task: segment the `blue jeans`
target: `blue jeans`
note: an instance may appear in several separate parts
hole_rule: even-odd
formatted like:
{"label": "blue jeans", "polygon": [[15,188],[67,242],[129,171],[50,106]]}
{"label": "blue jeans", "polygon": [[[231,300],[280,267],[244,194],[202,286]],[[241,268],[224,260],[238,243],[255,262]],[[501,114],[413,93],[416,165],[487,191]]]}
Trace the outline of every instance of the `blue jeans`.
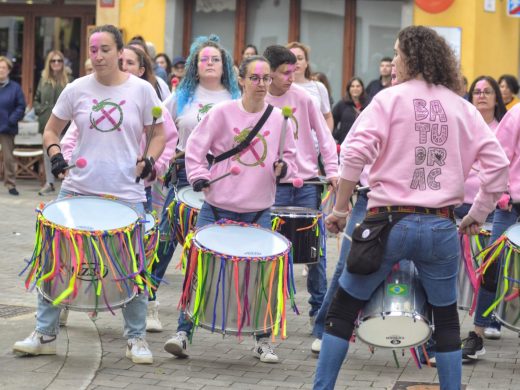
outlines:
{"label": "blue jeans", "polygon": [[[455,216],[460,219],[467,215],[469,211],[472,206],[472,204],[464,203],[454,209]],[[486,223],[487,222],[491,223],[493,220],[494,212],[491,212],[486,219]]]}
{"label": "blue jeans", "polygon": [[[409,259],[413,261],[418,271],[419,278],[425,290],[428,302],[435,306],[446,306],[454,304],[457,298],[457,278],[460,255],[460,248],[456,226],[451,220],[430,215],[410,214],[396,223],[390,232],[381,269],[369,275],[361,275],[351,274],[345,269],[339,280],[339,285],[352,296],[360,300],[368,301],[375,290],[388,274],[393,266],[402,259]],[[316,371],[315,384],[314,389],[333,389],[339,370],[348,350],[348,341],[324,332],[322,340],[322,344]],[[462,357],[461,350],[437,353],[436,357],[441,389],[445,390],[460,389],[462,364]],[[455,329],[449,330],[458,336],[459,326]],[[443,324],[436,324],[438,328]]]}
{"label": "blue jeans", "polygon": [[[489,327],[491,326],[500,328],[500,326],[493,325],[493,316],[483,317],[483,313],[491,306],[495,299],[496,291],[491,291],[481,286],[478,295],[474,319],[474,325],[481,327]],[[492,232],[489,244],[493,243],[496,240],[511,226],[518,221],[519,215],[514,207],[511,211],[496,209],[494,213]],[[501,260],[499,262],[496,266],[496,270],[495,281],[498,281]]]}
{"label": "blue jeans", "polygon": [[[139,294],[122,308],[124,320],[124,335],[128,338],[145,337],[146,331],[147,297],[143,294]],[[59,334],[59,319],[61,308],[44,299],[42,295],[38,293],[38,304],[36,316],[36,331],[49,336],[53,336]],[[57,197],[60,199],[69,196],[81,196],[81,194],[62,189]],[[135,209],[141,216],[144,216],[144,208],[142,203],[128,204],[128,205]]]}
{"label": "blue jeans", "polygon": [[[241,213],[230,211],[214,207],[218,215],[218,219],[216,218],[209,204],[204,202],[197,219],[196,228],[200,228],[213,223],[220,219],[228,219],[237,222],[252,223],[257,215],[257,212]],[[190,336],[194,324],[187,318],[186,312],[181,310],[178,320],[177,332],[184,331]],[[270,210],[266,209],[260,216],[255,223],[264,228],[271,230],[271,217]],[[271,330],[266,333],[256,335],[256,339],[271,336]]]}
{"label": "blue jeans", "polygon": [[[350,239],[344,236],[342,242],[341,250],[338,259],[334,274],[328,288],[321,307],[317,313],[313,330],[313,335],[321,340],[324,329],[326,317],[328,310],[338,286],[338,281],[344,270],[346,265],[346,260],[350,251],[351,241]],[[363,193],[358,195],[356,202],[354,206],[344,234],[351,238],[355,226],[363,221],[366,215],[368,199],[366,193]]]}
{"label": "blue jeans", "polygon": [[[321,198],[320,198],[322,186],[311,185],[307,184],[300,188],[296,188],[289,185],[277,185],[276,198],[274,206],[295,206],[304,207],[316,210],[320,208]],[[307,290],[310,294],[309,303],[311,307],[308,315],[312,317],[316,315],[322,305],[327,289],[326,271],[325,267],[326,261],[326,252],[325,249],[320,257],[319,262],[314,264],[308,264]]]}
{"label": "blue jeans", "polygon": [[[178,243],[176,239],[175,232],[172,231],[168,215],[168,208],[175,198],[178,190],[189,185],[186,174],[185,168],[181,168],[177,173],[177,181],[175,186],[170,185],[163,207],[161,215],[161,220],[159,226],[160,241],[159,242],[157,255],[159,261],[153,264],[152,274],[157,283],[157,289],[153,297],[149,297],[149,300],[156,300],[157,296],[157,293],[160,283],[164,277],[166,271]],[[185,160],[176,160],[180,162]]]}

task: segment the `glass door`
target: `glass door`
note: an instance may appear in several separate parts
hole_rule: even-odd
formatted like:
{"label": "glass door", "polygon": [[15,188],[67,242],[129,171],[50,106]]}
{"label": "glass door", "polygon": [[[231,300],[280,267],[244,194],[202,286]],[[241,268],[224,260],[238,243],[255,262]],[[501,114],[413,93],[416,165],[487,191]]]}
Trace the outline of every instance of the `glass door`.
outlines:
{"label": "glass door", "polygon": [[80,62],[80,48],[81,26],[81,18],[49,17],[35,17],[35,38],[34,42],[35,46],[34,71],[34,80],[33,85],[35,91],[41,76],[42,71],[44,68],[47,54],[52,50],[59,50],[64,54],[65,60],[65,65],[69,71],[73,79],[79,78]]}
{"label": "glass door", "polygon": [[4,56],[10,59],[13,64],[13,68],[10,74],[10,79],[22,84],[23,35],[24,23],[24,18],[20,16],[0,16],[0,56]]}

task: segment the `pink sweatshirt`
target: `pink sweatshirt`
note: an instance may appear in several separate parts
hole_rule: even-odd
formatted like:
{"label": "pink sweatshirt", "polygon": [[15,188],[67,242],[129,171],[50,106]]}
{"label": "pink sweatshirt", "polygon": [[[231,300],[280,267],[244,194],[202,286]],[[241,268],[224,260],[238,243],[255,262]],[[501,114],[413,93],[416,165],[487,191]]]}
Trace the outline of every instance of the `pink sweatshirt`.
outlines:
{"label": "pink sweatshirt", "polygon": [[[479,174],[480,168],[478,164],[475,164],[471,169],[464,185],[464,203],[472,204],[478,192],[480,185]],[[488,124],[489,128],[495,133],[498,125],[498,121],[494,120]]]}
{"label": "pink sweatshirt", "polygon": [[520,202],[520,104],[516,104],[509,110],[501,121],[496,131],[496,135],[501,145],[510,161],[509,170],[509,177],[508,190],[514,203]]}
{"label": "pink sweatshirt", "polygon": [[[165,131],[166,141],[165,147],[159,159],[155,163],[155,167],[157,172],[157,176],[163,175],[169,167],[169,163],[174,154],[178,139],[177,129],[173,120],[168,110],[163,108],[163,126]],[[66,133],[60,142],[61,150],[65,160],[70,163],[71,156],[77,142],[79,129],[78,128],[74,121],[72,121]],[[143,153],[146,143],[146,139],[144,134],[141,142],[140,149]],[[145,186],[151,185],[151,182],[145,180]]]}
{"label": "pink sweatshirt", "polygon": [[[241,169],[239,175],[231,175],[210,185],[209,190],[205,197],[206,202],[218,208],[240,213],[259,211],[271,207],[274,203],[276,191],[276,179],[274,174],[273,163],[278,160],[283,117],[280,109],[275,108],[248,148],[238,155],[212,165],[209,171],[206,155],[210,151],[215,157],[238,145],[237,136],[245,136],[244,132],[253,128],[261,117],[267,106],[259,113],[249,113],[244,110],[241,99],[217,103],[204,117],[188,138],[185,159],[188,179],[191,184],[200,179],[214,179],[228,173],[233,166],[237,166]],[[288,166],[286,178],[290,180],[297,177],[297,168],[295,162],[296,151],[293,136],[293,127],[289,120],[285,137],[283,157]]]}
{"label": "pink sweatshirt", "polygon": [[[299,176],[305,180],[319,176],[318,167],[318,153],[316,150],[313,134],[315,132],[318,142],[319,148],[323,161],[327,178],[338,177],[338,165],[337,150],[335,142],[323,116],[307,92],[302,88],[297,86],[293,83],[288,91],[284,94],[280,96],[274,96],[268,93],[265,101],[279,108],[286,106],[292,107],[293,113],[293,121],[295,125],[295,130],[294,137],[297,149],[296,160]],[[282,179],[282,182],[288,182],[288,179]]]}
{"label": "pink sweatshirt", "polygon": [[370,189],[368,207],[398,205],[420,206],[436,208],[461,204],[464,199],[464,183],[474,163],[479,162],[481,187],[468,214],[479,222],[483,222],[495,206],[496,202],[507,186],[508,160],[496,138],[474,106],[443,86],[435,86],[420,80],[412,80],[379,92],[367,108],[360,115],[351,130],[352,136],[347,138],[342,145],[341,159],[343,168],[340,177],[350,181],[357,181],[364,166],[372,163],[369,179]]}

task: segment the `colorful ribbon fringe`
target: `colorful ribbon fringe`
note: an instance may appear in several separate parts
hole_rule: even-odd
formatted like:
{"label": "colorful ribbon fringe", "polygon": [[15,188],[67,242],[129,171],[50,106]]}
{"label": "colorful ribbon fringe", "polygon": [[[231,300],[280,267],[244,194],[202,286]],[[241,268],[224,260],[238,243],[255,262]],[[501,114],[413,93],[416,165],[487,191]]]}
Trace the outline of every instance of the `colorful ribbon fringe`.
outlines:
{"label": "colorful ribbon fringe", "polygon": [[[94,288],[95,294],[94,311],[100,310],[100,300],[104,301],[106,309],[112,312],[110,297],[105,294],[107,283],[115,283],[117,290],[131,298],[138,289],[151,296],[155,287],[150,274],[152,264],[157,258],[155,254],[158,242],[157,233],[152,235],[145,248],[140,221],[123,228],[104,231],[88,231],[63,227],[48,220],[42,214],[43,204],[37,210],[36,233],[33,254],[20,275],[29,270],[25,283],[26,289],[32,290],[37,286],[40,290],[51,291],[53,305],[64,304],[74,309],[74,300],[80,294]],[[140,253],[146,253],[147,261],[141,256],[137,256],[133,246],[137,243]],[[58,284],[65,284],[66,288],[61,292],[57,291]]]}
{"label": "colorful ribbon fringe", "polygon": [[[212,332],[216,330],[225,334],[235,332],[239,336],[244,333],[251,333],[248,329],[253,329],[253,333],[264,333],[271,329],[273,340],[280,332],[282,339],[286,339],[286,302],[288,298],[293,311],[299,314],[294,299],[295,292],[293,266],[289,248],[279,255],[263,257],[239,257],[218,253],[193,243],[195,233],[189,233],[186,239],[181,260],[183,272],[185,273],[182,295],[179,306],[184,311],[190,310],[190,315],[194,325],[209,327]],[[236,310],[236,331],[227,329],[229,317],[233,315],[232,310]],[[217,224],[224,225],[255,226],[221,219]],[[236,304],[235,308],[228,307],[230,298],[225,294],[233,294]],[[253,297],[249,295],[250,283],[257,283]],[[214,293],[214,299],[209,299],[209,293]],[[210,313],[210,318],[206,318],[206,313]],[[220,323],[217,322],[220,313]]]}
{"label": "colorful ribbon fringe", "polygon": [[192,230],[195,225],[199,210],[192,208],[186,204],[175,199],[174,199],[168,207],[168,213],[171,229],[175,233],[178,243],[184,246],[186,235]]}

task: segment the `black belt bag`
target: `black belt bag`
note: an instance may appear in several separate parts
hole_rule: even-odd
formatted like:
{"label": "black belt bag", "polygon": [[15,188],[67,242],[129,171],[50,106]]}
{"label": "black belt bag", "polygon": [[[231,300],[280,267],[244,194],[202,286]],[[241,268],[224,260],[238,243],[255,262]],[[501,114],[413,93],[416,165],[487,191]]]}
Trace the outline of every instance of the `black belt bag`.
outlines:
{"label": "black belt bag", "polygon": [[355,228],[352,234],[352,242],[350,251],[347,260],[347,269],[349,273],[364,275],[368,275],[378,271],[382,263],[389,234],[393,225],[406,215],[401,213],[381,213],[371,216],[367,216],[362,223]]}

